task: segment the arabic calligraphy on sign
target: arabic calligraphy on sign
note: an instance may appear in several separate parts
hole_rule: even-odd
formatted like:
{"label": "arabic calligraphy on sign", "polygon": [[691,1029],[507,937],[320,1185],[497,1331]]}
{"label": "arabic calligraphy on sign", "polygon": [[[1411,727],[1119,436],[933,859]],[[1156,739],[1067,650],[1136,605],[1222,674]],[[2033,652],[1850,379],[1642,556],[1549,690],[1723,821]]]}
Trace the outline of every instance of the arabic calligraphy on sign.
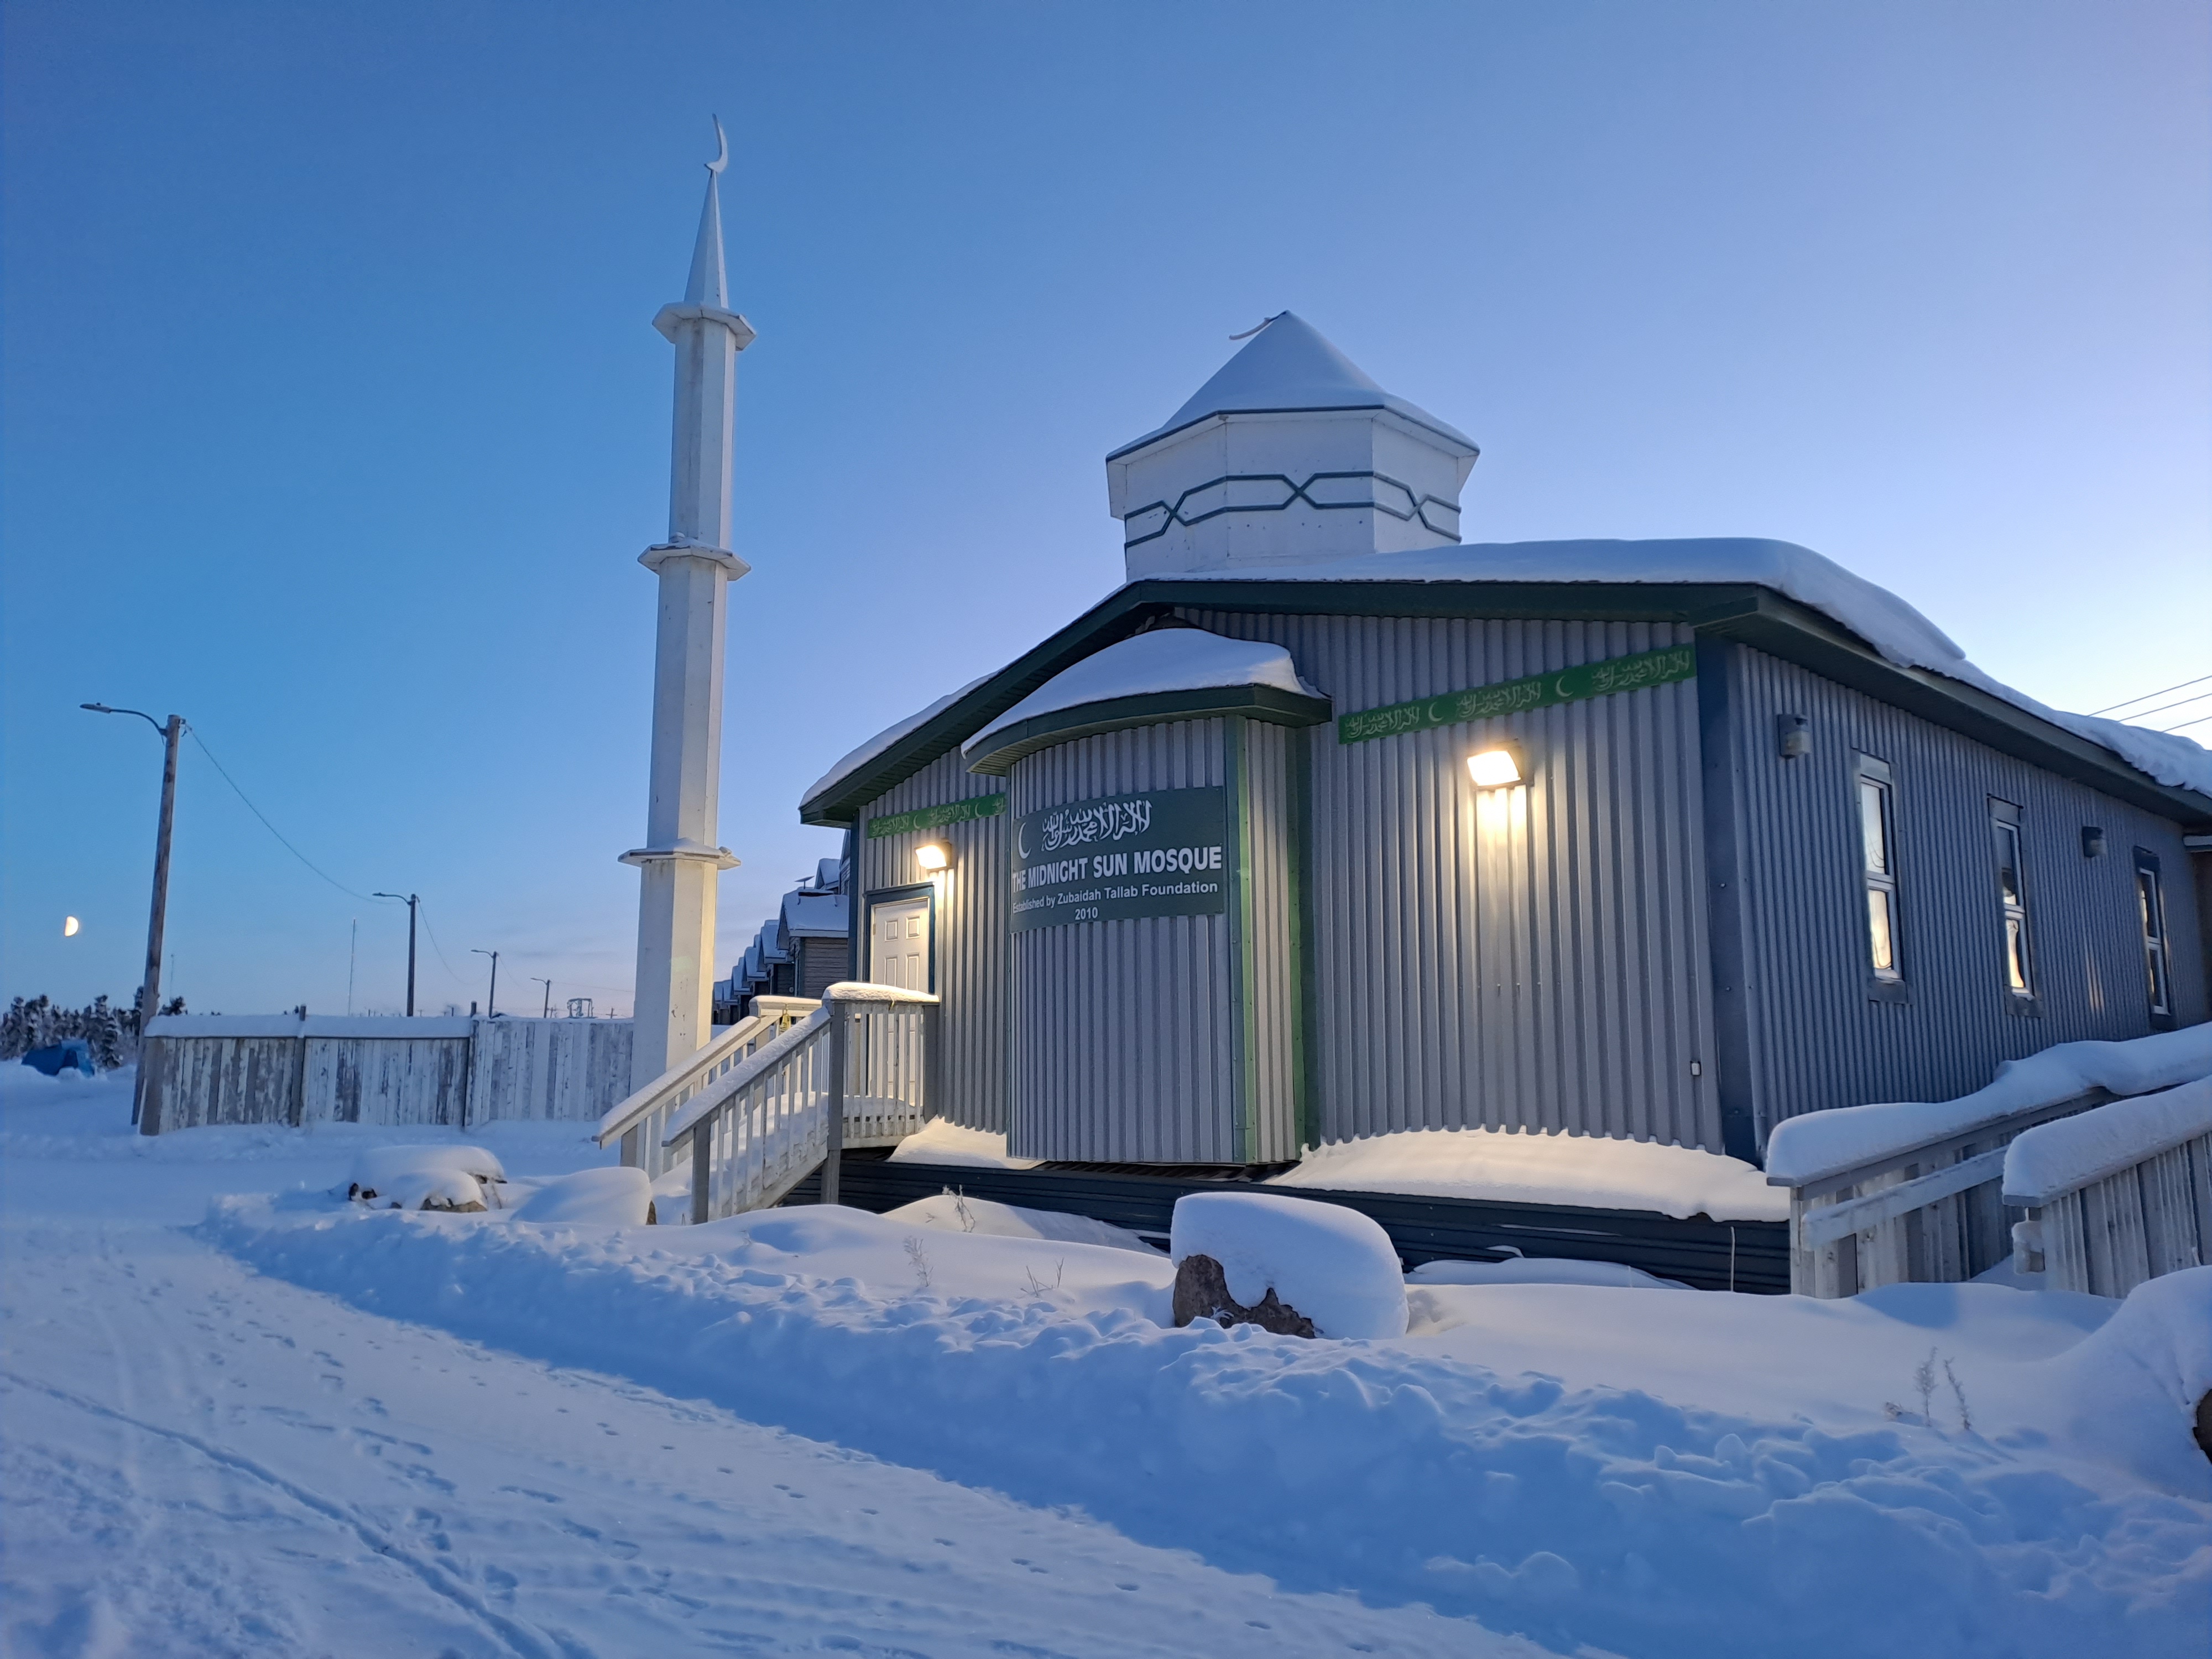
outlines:
{"label": "arabic calligraphy on sign", "polygon": [[1092,802],[1047,815],[1042,826],[1042,849],[1049,852],[1073,847],[1113,842],[1149,831],[1152,819],[1152,803],[1146,799]]}

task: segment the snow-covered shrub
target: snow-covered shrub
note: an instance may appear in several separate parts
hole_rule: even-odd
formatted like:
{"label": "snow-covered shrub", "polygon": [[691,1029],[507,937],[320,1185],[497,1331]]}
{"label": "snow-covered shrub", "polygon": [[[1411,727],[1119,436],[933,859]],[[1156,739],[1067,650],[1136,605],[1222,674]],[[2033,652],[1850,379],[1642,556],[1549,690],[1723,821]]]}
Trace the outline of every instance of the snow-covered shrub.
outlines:
{"label": "snow-covered shrub", "polygon": [[487,1185],[505,1182],[505,1171],[496,1156],[481,1147],[446,1145],[380,1146],[363,1151],[356,1158],[349,1177],[348,1196],[383,1207],[469,1211],[497,1206],[496,1194],[487,1198]]}
{"label": "snow-covered shrub", "polygon": [[623,1225],[646,1224],[653,1200],[652,1183],[643,1170],[631,1166],[591,1168],[543,1182],[514,1208],[514,1218],[516,1221],[576,1223]]}
{"label": "snow-covered shrub", "polygon": [[1400,1261],[1387,1234],[1373,1219],[1341,1205],[1250,1192],[1188,1194],[1176,1201],[1172,1219],[1171,1255],[1178,1267],[1188,1256],[1206,1255],[1221,1265],[1230,1295],[1242,1305],[1256,1306],[1272,1287],[1279,1301],[1311,1321],[1320,1335],[1341,1338],[1392,1338],[1407,1334],[1407,1308]]}

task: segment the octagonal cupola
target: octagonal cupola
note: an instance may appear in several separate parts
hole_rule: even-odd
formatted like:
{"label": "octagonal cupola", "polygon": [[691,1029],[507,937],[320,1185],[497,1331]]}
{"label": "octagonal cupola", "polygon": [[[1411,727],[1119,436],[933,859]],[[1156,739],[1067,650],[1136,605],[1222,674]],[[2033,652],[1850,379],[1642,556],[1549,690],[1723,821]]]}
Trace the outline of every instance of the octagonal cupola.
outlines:
{"label": "octagonal cupola", "polygon": [[1286,311],[1267,321],[1243,348],[1165,423],[1107,457],[1110,511],[1123,523],[1128,579],[1182,572],[1334,562],[1365,554],[1422,549],[1458,542],[1460,494],[1479,452],[1471,439],[1417,406],[1386,392],[1304,319]]}

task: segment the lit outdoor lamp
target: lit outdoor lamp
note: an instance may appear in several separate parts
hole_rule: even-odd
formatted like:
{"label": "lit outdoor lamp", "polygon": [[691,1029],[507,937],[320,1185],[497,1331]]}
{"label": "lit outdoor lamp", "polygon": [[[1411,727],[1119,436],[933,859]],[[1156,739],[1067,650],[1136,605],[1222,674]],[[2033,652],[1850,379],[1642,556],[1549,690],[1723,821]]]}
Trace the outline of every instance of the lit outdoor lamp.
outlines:
{"label": "lit outdoor lamp", "polygon": [[941,843],[931,842],[918,848],[915,854],[917,864],[925,873],[933,874],[944,871],[951,861],[949,848]]}
{"label": "lit outdoor lamp", "polygon": [[1508,739],[1494,743],[1469,754],[1466,760],[1474,785],[1481,788],[1501,787],[1526,782],[1528,771],[1526,748],[1517,741]]}

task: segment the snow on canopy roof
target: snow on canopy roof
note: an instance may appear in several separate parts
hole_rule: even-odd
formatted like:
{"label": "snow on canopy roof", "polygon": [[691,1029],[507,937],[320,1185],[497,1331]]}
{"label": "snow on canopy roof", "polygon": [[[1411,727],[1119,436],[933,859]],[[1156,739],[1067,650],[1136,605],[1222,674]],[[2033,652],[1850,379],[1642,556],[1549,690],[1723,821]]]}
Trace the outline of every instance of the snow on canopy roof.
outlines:
{"label": "snow on canopy roof", "polygon": [[1183,690],[1252,685],[1266,686],[1310,697],[1319,695],[1300,678],[1288,650],[1273,643],[1231,639],[1193,628],[1164,628],[1138,635],[1102,649],[1056,676],[985,726],[963,744],[963,754],[973,753],[999,732],[1037,716],[1124,697]]}
{"label": "snow on canopy roof", "polygon": [[1359,556],[1334,562],[1169,573],[1138,580],[1184,581],[1207,580],[1368,582],[1740,583],[1765,586],[1844,626],[1893,665],[1927,670],[1977,688],[2106,749],[2160,783],[2212,796],[2212,752],[2186,738],[2052,708],[1991,678],[1969,661],[1960,647],[1908,603],[1809,549],[1764,538],[1669,540],[1592,540],[1464,544]]}
{"label": "snow on canopy roof", "polygon": [[1323,336],[1295,313],[1286,311],[1272,319],[1164,424],[1113,452],[1110,461],[1216,414],[1323,410],[1382,409],[1395,413],[1473,451],[1476,447],[1464,434],[1409,402],[1386,392]]}
{"label": "snow on canopy roof", "polygon": [[878,732],[846,754],[801,794],[801,801],[812,800],[896,744],[900,740],[994,676],[988,673],[936,700],[923,709]]}

